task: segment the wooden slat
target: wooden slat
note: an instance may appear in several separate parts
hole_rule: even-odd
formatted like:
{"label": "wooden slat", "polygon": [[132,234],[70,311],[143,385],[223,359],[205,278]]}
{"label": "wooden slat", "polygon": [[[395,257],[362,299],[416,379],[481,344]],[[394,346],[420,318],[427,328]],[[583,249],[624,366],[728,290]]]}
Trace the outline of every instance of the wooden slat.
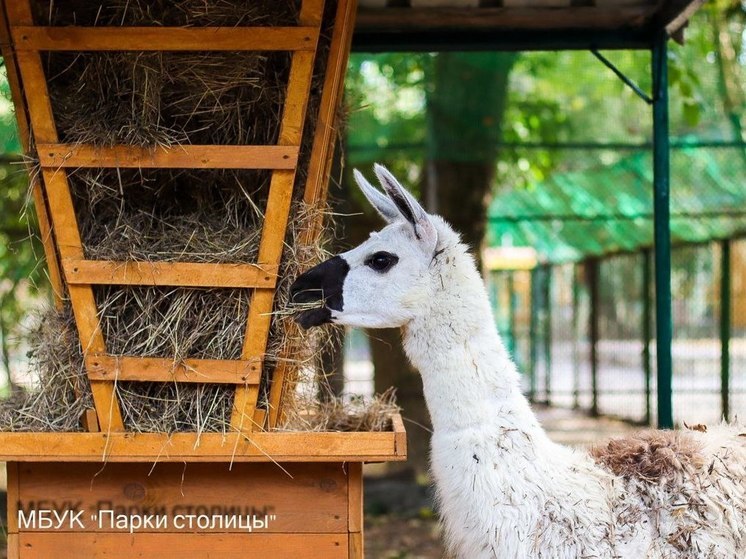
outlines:
{"label": "wooden slat", "polygon": [[[68,182],[63,171],[42,170],[50,206],[50,210],[57,238],[59,251],[62,258],[82,259],[83,251]],[[89,353],[102,354],[106,353],[105,341],[100,329],[93,292],[90,285],[69,285],[68,290],[84,356]],[[104,431],[120,431],[124,429],[121,413],[116,397],[113,383],[91,380],[91,387],[98,418],[99,427]]]}
{"label": "wooden slat", "polygon": [[245,288],[255,287],[264,288],[273,288],[277,279],[277,271],[249,264],[170,262],[146,262],[130,261],[124,262],[87,260],[76,258],[67,258],[62,260],[67,282],[72,285],[84,284],[93,285],[128,285]]}
{"label": "wooden slat", "polygon": [[395,445],[397,453],[405,455],[407,454],[407,437],[406,432],[401,415],[399,414],[395,414],[391,416],[392,428],[395,434]]}
{"label": "wooden slat", "polygon": [[11,25],[33,25],[33,19],[31,5],[28,0],[4,0],[6,5],[6,12]]}
{"label": "wooden slat", "polygon": [[[82,258],[83,253],[67,178],[64,172],[42,171],[49,206],[49,210],[57,240],[60,257]],[[34,137],[37,142],[46,143],[56,143],[58,139],[48,95],[45,78],[39,54],[30,52],[24,53],[18,52],[18,61],[26,93]],[[94,297],[90,286],[70,286],[68,290],[84,353],[89,350],[99,353],[105,353],[105,344],[99,328]],[[91,381],[92,393],[98,416],[98,423],[102,430],[120,431],[124,429],[121,413],[114,391],[114,384]]]}
{"label": "wooden slat", "polygon": [[170,359],[127,356],[98,355],[89,353],[85,360],[89,378],[93,380],[141,381],[215,383],[246,384],[259,384],[262,367],[261,362],[253,361],[191,359],[175,362]]}
{"label": "wooden slat", "polygon": [[[6,16],[6,7],[4,1],[0,7],[0,43],[2,47],[2,54],[10,87],[22,148],[28,154],[31,150],[31,133],[26,103],[23,93],[20,73],[15,60],[15,54],[10,47],[10,32]],[[40,229],[40,236],[46,259],[50,283],[53,293],[53,299],[56,308],[61,309],[64,292],[58,257],[55,247],[47,205],[39,177],[32,177],[30,186]],[[29,174],[34,176],[30,163],[27,168]]]}
{"label": "wooden slat", "polygon": [[47,532],[43,533],[24,533],[19,535],[19,543],[23,551],[23,559],[79,559],[83,557],[97,557],[109,559],[131,559],[135,557],[170,559],[178,559],[186,557],[208,557],[212,559],[233,559],[237,557],[264,557],[276,559],[347,559],[348,534],[266,534],[262,533],[242,534],[218,534],[202,533],[185,535],[176,533],[160,534],[139,533],[135,536],[127,533],[113,533],[103,534],[81,533],[73,535],[63,533]]}
{"label": "wooden slat", "polygon": [[[279,265],[283,249],[295,178],[295,171],[275,170],[272,176],[258,258],[259,264]],[[280,145],[299,145],[302,138],[314,62],[314,52],[296,52],[293,56],[278,143]],[[247,358],[264,354],[268,338],[274,292],[267,290],[256,290],[251,301],[242,357]],[[237,387],[231,424],[235,429],[242,430],[250,429],[253,425],[253,411],[256,406],[259,391],[253,387]]]}
{"label": "wooden slat", "polygon": [[299,16],[299,22],[303,25],[310,25],[317,26],[321,24],[325,0],[302,0],[301,4],[301,8]]}
{"label": "wooden slat", "polygon": [[254,169],[294,169],[297,164],[299,148],[295,146],[184,145],[170,148],[161,147],[147,148],[135,146],[98,147],[90,145],[39,144],[37,152],[42,166],[52,168],[108,167],[129,168],[192,168],[196,169],[213,168]]}
{"label": "wooden slat", "polygon": [[10,31],[6,15],[5,2],[0,2],[0,52],[2,55],[10,88],[11,96],[13,103],[23,151],[27,153],[30,151],[30,133],[25,101],[23,96],[19,73],[15,61],[15,56],[11,48]]}
{"label": "wooden slat", "polygon": [[26,462],[100,462],[104,460],[111,462],[273,462],[336,462],[401,461],[407,458],[396,446],[394,432],[334,433],[312,432],[274,432],[236,433],[178,433],[170,435],[163,433],[149,433],[145,434],[116,432],[108,433],[20,433],[0,432],[0,460]]}
{"label": "wooden slat", "polygon": [[[348,532],[348,486],[345,465],[338,463],[300,463],[284,465],[284,470],[271,463],[213,464],[176,463],[152,465],[147,463],[108,464],[104,467],[97,463],[21,463],[19,482],[20,499],[27,513],[34,510],[54,508],[52,504],[76,503],[75,509],[87,511],[82,520],[83,527],[66,524],[54,530],[61,532],[117,532],[121,530],[107,522],[100,525],[89,517],[100,509],[125,510],[131,515],[140,515],[157,510],[165,520],[164,524],[139,527],[136,534],[178,532],[187,537],[190,532],[246,532],[245,528],[236,525],[228,526],[179,527],[174,525],[175,516],[188,512],[233,517],[255,514],[261,518],[265,514],[276,515],[260,533],[344,533]],[[36,525],[21,530],[27,532],[46,531]]]}
{"label": "wooden slat", "polygon": [[363,468],[362,463],[356,462],[347,465],[348,471],[348,528],[349,532],[363,532],[363,481],[362,472]]}
{"label": "wooden slat", "polygon": [[319,30],[315,27],[224,27],[220,28],[178,27],[60,27],[12,26],[11,31],[17,50],[22,51],[314,51]]}
{"label": "wooden slat", "polygon": [[18,533],[18,516],[17,511],[20,498],[19,487],[19,464],[16,462],[8,462],[6,466],[7,485],[6,489],[7,493],[7,534]]}
{"label": "wooden slat", "polygon": [[[326,199],[336,133],[336,117],[344,86],[344,78],[350,50],[357,3],[353,0],[339,0],[337,7],[335,22],[318,116],[304,194],[304,202],[312,207],[316,207]],[[281,359],[273,373],[269,399],[269,426],[274,428],[282,419],[282,404],[284,396],[284,383],[287,371],[286,359]],[[315,241],[320,232],[323,217],[320,212],[318,219],[306,231],[302,232],[299,243],[309,244]]]}
{"label": "wooden slat", "polygon": [[364,538],[361,532],[349,533],[349,546],[348,555],[349,559],[364,559]]}
{"label": "wooden slat", "polygon": [[22,52],[16,51],[16,58],[23,83],[32,128],[35,142],[44,143],[55,143],[58,139],[51,106],[46,84],[46,79],[39,53],[31,52]]}

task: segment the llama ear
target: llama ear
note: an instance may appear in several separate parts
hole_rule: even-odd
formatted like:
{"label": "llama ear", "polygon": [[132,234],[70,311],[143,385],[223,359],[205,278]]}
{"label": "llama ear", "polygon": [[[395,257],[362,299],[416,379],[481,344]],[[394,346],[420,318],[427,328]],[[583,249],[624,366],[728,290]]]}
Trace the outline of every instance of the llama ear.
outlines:
{"label": "llama ear", "polygon": [[419,203],[398,181],[385,167],[379,164],[374,164],[374,170],[385,192],[398,209],[402,216],[412,225],[416,238],[424,244],[427,251],[434,252],[436,248],[438,239],[437,232],[429,215]]}
{"label": "llama ear", "polygon": [[401,214],[393,202],[365,179],[361,172],[354,168],[353,175],[358,186],[366,198],[377,212],[389,223],[401,219]]}

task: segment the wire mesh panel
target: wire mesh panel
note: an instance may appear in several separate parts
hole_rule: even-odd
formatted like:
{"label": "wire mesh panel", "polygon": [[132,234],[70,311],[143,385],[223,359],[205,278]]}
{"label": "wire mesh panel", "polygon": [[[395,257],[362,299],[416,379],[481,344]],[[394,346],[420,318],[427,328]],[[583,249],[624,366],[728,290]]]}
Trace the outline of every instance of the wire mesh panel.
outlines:
{"label": "wire mesh panel", "polygon": [[672,285],[673,339],[672,349],[673,369],[673,400],[674,420],[680,423],[713,422],[719,420],[721,415],[720,394],[720,359],[719,320],[720,309],[718,291],[720,268],[720,254],[715,244],[676,248],[672,252]]}
{"label": "wire mesh panel", "polygon": [[730,288],[731,328],[729,377],[730,417],[746,421],[746,239],[740,239],[731,242],[730,262]]}
{"label": "wire mesh panel", "polygon": [[[581,357],[578,316],[578,296],[575,280],[575,267],[571,263],[553,267],[551,287],[551,346],[550,350],[551,360],[551,388],[550,399],[553,404],[566,407],[576,406],[579,395],[581,379],[580,361]],[[586,383],[590,377],[585,375]]]}
{"label": "wire mesh panel", "polygon": [[636,254],[615,256],[600,262],[599,271],[599,316],[598,367],[598,405],[600,413],[619,416],[635,421],[643,421],[645,417],[645,382],[643,357],[642,319],[643,315],[642,256]]}

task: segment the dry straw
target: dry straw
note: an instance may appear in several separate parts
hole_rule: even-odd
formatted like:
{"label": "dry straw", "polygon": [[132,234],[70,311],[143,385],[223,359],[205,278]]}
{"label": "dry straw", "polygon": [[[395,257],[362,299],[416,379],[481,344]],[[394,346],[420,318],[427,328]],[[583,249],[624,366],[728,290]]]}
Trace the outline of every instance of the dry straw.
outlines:
{"label": "dry straw", "polygon": [[[58,131],[63,141],[110,145],[171,146],[181,144],[276,144],[290,61],[288,53],[156,52],[47,53],[46,70]],[[155,169],[77,169],[69,177],[85,253],[90,259],[240,263],[256,262],[270,180],[268,171]],[[186,358],[231,359],[240,358],[250,297],[250,290],[107,286],[94,289],[108,351],[113,354],[172,358],[176,363]],[[295,386],[303,373],[323,382],[319,354],[334,334],[331,329],[304,332],[294,323],[289,305],[289,286],[294,277],[326,256],[321,240],[308,247],[299,242],[302,232],[319,219],[320,207],[309,207],[300,200],[305,182],[329,41],[334,2],[328,2],[327,26],[322,35],[303,142],[262,379],[261,403],[266,406],[270,375],[279,362],[287,366],[286,428],[348,430],[353,424],[368,430],[384,427],[373,419],[390,411],[388,396],[370,407],[368,419],[361,421],[358,401],[348,422],[342,418],[347,408],[338,403],[322,409],[297,396]],[[36,0],[35,22],[46,25],[247,26],[297,24],[299,2],[292,0],[158,0],[116,0],[107,2]],[[68,311],[45,318],[34,340],[34,361],[40,377],[40,388],[28,396],[17,395],[0,409],[0,429],[76,431],[81,412],[92,405],[74,324]],[[135,431],[229,431],[234,388],[227,385],[121,382],[116,387],[126,428]],[[291,418],[308,417],[309,404],[316,419],[292,422]],[[54,337],[66,340],[64,349]]]}

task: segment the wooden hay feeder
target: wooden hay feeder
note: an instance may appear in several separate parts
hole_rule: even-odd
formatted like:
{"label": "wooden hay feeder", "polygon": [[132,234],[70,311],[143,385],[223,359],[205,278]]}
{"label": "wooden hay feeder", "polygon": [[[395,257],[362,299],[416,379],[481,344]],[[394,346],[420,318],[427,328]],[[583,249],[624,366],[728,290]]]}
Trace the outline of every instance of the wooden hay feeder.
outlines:
{"label": "wooden hay feeder", "polygon": [[[32,189],[52,282],[59,301],[69,299],[81,343],[95,408],[84,415],[82,432],[49,433],[31,432],[0,433],[0,459],[8,461],[8,557],[127,557],[176,556],[245,557],[267,552],[272,557],[362,557],[362,462],[406,459],[406,439],[400,417],[394,415],[390,432],[273,432],[281,417],[285,372],[281,364],[274,370],[264,406],[258,401],[274,299],[306,123],[315,124],[302,199],[312,208],[324,203],[333,147],[336,109],[340,98],[355,14],[355,0],[301,0],[296,26],[270,27],[122,27],[44,26],[34,19],[33,0],[0,0],[2,46],[23,141],[30,156],[38,160],[42,171],[33,180]],[[182,145],[150,147],[130,144],[104,145],[65,142],[59,135],[44,60],[45,52],[114,52],[291,52],[290,66],[276,145]],[[260,169],[272,173],[256,263],[251,264],[87,259],[70,185],[75,170],[90,169]],[[108,349],[94,292],[97,286],[128,286],[251,289],[241,359],[182,359],[116,354]],[[224,432],[128,433],[116,394],[117,381],[195,383],[236,385],[229,431]],[[315,63],[320,56],[327,57],[317,115],[310,121],[307,113]],[[334,18],[327,51],[318,49],[325,16]],[[313,243],[320,227],[315,222],[301,239]]]}

